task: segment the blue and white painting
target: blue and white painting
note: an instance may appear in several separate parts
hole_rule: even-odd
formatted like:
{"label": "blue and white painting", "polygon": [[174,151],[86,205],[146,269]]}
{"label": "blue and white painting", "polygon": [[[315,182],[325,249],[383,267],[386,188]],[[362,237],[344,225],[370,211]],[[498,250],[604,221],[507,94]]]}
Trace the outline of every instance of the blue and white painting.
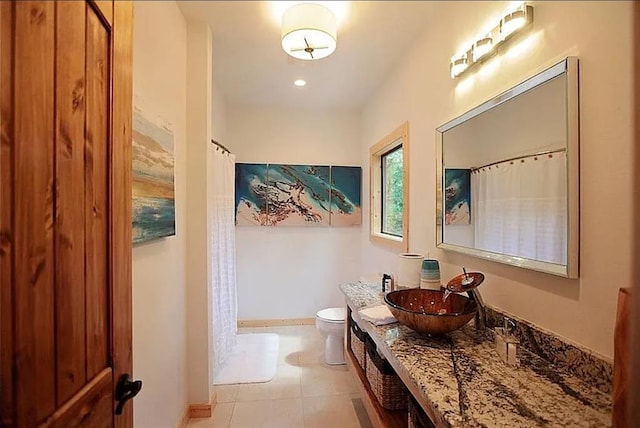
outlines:
{"label": "blue and white painting", "polygon": [[275,164],[259,164],[237,163],[235,187],[236,226],[287,226],[332,225],[341,226],[360,225],[362,221],[361,206],[361,190],[362,174],[361,167]]}
{"label": "blue and white painting", "polygon": [[331,203],[330,222],[332,226],[345,226],[360,225],[362,221],[361,196],[362,171],[361,167],[346,166],[331,166]]}
{"label": "blue and white painting", "polygon": [[139,243],[158,238],[175,235],[174,159],[174,149],[173,134],[168,129],[153,124],[139,113],[134,111],[133,119],[132,152],[132,164],[133,168],[132,181],[133,206],[132,211],[133,243]]}
{"label": "blue and white painting", "polygon": [[268,167],[268,182],[269,186],[268,205],[268,225],[287,225],[291,226],[308,225],[329,225],[330,213],[330,166],[304,165],[293,165],[271,164]]}
{"label": "blue and white painting", "polygon": [[445,169],[445,181],[444,185],[445,199],[445,225],[469,225],[471,222],[471,212],[470,208],[471,204],[470,189],[470,169]]}
{"label": "blue and white painting", "polygon": [[269,192],[267,181],[267,176],[268,164],[258,164],[236,163],[235,190],[236,224],[240,226],[263,225],[267,225],[267,200]]}

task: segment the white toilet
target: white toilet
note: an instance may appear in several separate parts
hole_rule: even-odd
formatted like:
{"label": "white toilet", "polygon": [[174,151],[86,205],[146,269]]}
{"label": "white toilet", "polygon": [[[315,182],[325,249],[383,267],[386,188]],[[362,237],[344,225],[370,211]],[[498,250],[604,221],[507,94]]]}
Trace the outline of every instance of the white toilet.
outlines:
{"label": "white toilet", "polygon": [[319,332],[326,337],[325,350],[324,354],[326,363],[332,365],[346,364],[344,353],[344,333],[346,312],[344,307],[336,307],[334,308],[329,308],[318,311],[316,315],[316,326]]}

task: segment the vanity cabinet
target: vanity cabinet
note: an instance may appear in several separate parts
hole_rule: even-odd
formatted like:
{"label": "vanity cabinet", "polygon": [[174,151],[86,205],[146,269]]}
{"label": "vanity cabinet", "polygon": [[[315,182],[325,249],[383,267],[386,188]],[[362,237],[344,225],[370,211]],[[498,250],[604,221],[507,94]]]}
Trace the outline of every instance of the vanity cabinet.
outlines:
{"label": "vanity cabinet", "polygon": [[[359,388],[363,402],[374,427],[409,427],[408,410],[391,411],[381,407],[353,353],[350,331],[352,317],[377,346],[377,350],[391,365],[415,401],[414,409],[423,411],[433,426],[441,427],[496,426],[519,426],[534,427],[541,426],[602,427],[611,426],[612,418],[611,394],[594,384],[584,380],[589,376],[578,376],[558,368],[522,347],[517,348],[521,365],[513,366],[503,363],[496,351],[492,333],[487,330],[479,332],[470,325],[441,337],[432,337],[414,331],[397,323],[381,326],[377,326],[359,319],[358,312],[362,308],[384,303],[378,285],[359,281],[339,286],[345,295],[347,311],[345,326],[345,351],[347,363]],[[427,418],[413,418],[424,422]]]}

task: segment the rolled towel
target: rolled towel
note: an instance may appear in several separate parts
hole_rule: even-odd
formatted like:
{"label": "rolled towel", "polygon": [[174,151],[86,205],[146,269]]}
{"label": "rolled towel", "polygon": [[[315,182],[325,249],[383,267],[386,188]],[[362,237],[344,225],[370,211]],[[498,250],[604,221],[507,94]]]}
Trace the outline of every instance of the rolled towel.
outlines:
{"label": "rolled towel", "polygon": [[392,314],[389,309],[386,305],[379,305],[360,310],[359,313],[361,318],[370,322],[376,325],[384,325],[392,323],[397,322],[396,318]]}

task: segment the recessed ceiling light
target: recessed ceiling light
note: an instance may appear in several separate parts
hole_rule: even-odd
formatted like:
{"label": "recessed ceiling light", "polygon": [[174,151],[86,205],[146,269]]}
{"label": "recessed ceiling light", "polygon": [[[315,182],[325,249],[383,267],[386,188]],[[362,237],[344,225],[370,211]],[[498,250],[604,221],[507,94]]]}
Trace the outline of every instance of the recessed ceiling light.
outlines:
{"label": "recessed ceiling light", "polygon": [[294,81],[294,85],[300,87],[304,86],[306,85],[306,81],[301,79],[298,79]]}

